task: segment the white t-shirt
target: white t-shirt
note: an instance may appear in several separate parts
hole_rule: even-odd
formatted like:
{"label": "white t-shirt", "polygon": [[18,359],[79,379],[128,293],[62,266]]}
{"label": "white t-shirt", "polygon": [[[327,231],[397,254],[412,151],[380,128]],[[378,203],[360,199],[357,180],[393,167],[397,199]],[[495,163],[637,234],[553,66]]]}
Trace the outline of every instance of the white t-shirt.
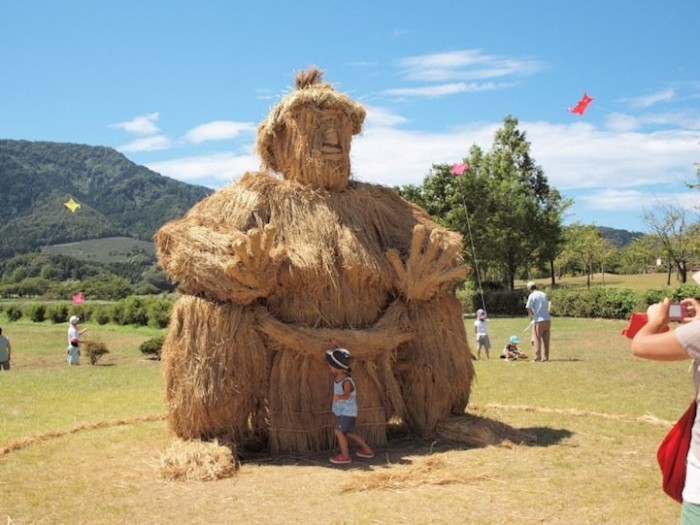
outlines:
{"label": "white t-shirt", "polygon": [[488,334],[487,319],[481,320],[476,319],[478,320],[475,320],[474,325],[476,328],[476,335],[486,335]]}
{"label": "white t-shirt", "polygon": [[68,344],[70,344],[73,339],[79,339],[79,331],[76,325],[71,324],[68,329]]}
{"label": "white t-shirt", "polygon": [[[691,444],[687,459],[686,483],[683,492],[683,500],[695,504],[700,504],[700,421],[696,415],[692,430]],[[678,341],[693,360],[693,372],[696,400],[698,400],[698,393],[700,389],[700,321],[693,321],[680,325],[674,332]]]}

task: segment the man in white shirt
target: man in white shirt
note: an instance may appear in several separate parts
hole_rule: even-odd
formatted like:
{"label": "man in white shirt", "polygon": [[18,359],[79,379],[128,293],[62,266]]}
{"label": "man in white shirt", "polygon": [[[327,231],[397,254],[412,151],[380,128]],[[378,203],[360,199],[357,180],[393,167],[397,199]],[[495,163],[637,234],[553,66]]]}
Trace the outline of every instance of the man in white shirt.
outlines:
{"label": "man in white shirt", "polygon": [[534,355],[534,361],[549,361],[549,352],[551,328],[551,320],[549,312],[549,301],[547,295],[538,289],[534,281],[527,282],[527,288],[530,293],[527,300],[526,305],[529,317],[533,323],[532,336]]}

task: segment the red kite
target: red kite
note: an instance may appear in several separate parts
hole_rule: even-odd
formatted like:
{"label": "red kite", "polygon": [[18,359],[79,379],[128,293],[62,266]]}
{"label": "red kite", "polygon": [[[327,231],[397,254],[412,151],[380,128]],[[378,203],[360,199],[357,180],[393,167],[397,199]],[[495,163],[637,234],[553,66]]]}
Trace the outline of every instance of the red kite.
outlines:
{"label": "red kite", "polygon": [[81,292],[78,293],[72,296],[72,303],[75,305],[81,304],[84,300],[84,294]]}
{"label": "red kite", "polygon": [[469,167],[467,163],[459,163],[461,164],[456,164],[452,165],[450,172],[451,174],[456,175],[462,175],[468,168]]}
{"label": "red kite", "polygon": [[588,106],[593,99],[588,94],[584,92],[584,94],[580,101],[576,105],[575,107],[567,109],[569,112],[578,114],[583,115]]}

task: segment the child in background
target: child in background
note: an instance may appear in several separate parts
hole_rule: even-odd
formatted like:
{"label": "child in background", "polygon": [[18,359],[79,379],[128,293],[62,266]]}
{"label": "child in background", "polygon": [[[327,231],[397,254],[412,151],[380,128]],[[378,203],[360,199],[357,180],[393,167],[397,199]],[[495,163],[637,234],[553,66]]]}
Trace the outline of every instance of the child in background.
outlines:
{"label": "child in background", "polygon": [[67,358],[69,365],[79,365],[80,353],[80,344],[84,341],[81,341],[80,336],[85,333],[87,329],[78,330],[79,317],[75,316],[71,316],[69,320],[68,337]]}
{"label": "child in background", "polygon": [[355,433],[356,419],[358,411],[357,392],[351,374],[350,362],[351,356],[349,351],[343,348],[338,348],[326,351],[326,358],[334,378],[334,385],[332,410],[336,418],[334,433],[339,443],[340,453],[328,459],[332,464],[348,464],[352,462],[349,452],[349,439],[356,443],[361,448],[356,453],[357,457],[368,459],[374,458],[375,454],[360,435]]}
{"label": "child in background", "polygon": [[513,360],[518,360],[527,359],[527,355],[521,351],[518,347],[520,340],[515,334],[509,337],[509,341],[504,348],[502,354],[500,358],[508,361]]}
{"label": "child in background", "polygon": [[482,348],[485,352],[486,358],[490,359],[489,351],[491,346],[488,332],[487,321],[488,323],[487,312],[483,309],[478,309],[476,313],[476,319],[474,323],[474,329],[476,336],[477,359],[481,359],[481,354]]}

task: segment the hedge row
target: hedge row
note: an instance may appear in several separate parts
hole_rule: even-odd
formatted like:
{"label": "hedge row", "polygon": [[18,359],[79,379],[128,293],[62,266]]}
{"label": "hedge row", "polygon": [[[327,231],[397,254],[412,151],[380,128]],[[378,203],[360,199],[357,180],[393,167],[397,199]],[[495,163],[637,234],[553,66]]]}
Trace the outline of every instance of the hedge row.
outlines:
{"label": "hedge row", "polygon": [[[646,311],[649,305],[658,302],[667,296],[674,302],[690,296],[700,300],[700,287],[694,284],[684,284],[670,290],[645,290],[641,291],[624,288],[602,288],[578,289],[564,288],[544,289],[551,302],[551,312],[553,316],[566,317],[624,319],[628,319],[632,312]],[[483,297],[479,294],[464,291],[458,292],[458,297],[462,302],[467,312],[473,313],[485,303],[485,309],[492,315],[516,316],[525,314],[525,305],[528,293],[524,288],[513,291],[485,291]]]}
{"label": "hedge row", "polygon": [[0,304],[0,313],[9,321],[16,321],[24,318],[36,322],[49,321],[55,323],[67,323],[71,315],[77,315],[83,321],[91,321],[101,325],[107,324],[149,326],[156,328],[164,328],[168,325],[170,310],[174,299],[159,297],[145,297],[133,296],[113,303],[84,303],[76,306],[69,302],[43,302],[9,303]]}
{"label": "hedge row", "polygon": [[[66,323],[71,315],[76,315],[84,321],[91,321],[102,325],[107,324],[147,326],[163,329],[167,326],[173,298],[133,296],[113,303],[73,305],[69,302],[47,303],[43,302],[11,303],[0,304],[0,313],[9,321],[16,321],[23,318],[36,322],[50,321],[54,323]],[[639,291],[623,288],[603,288],[577,289],[565,288],[545,289],[551,302],[551,312],[554,316],[568,317],[626,319],[635,311],[645,311],[648,306],[668,296],[675,301],[688,297],[694,297],[700,300],[700,287],[694,284],[685,284],[670,290],[651,290]],[[486,290],[482,296],[469,290],[460,289],[457,294],[466,312],[473,314],[477,309],[485,306],[490,315],[517,316],[525,314],[525,304],[528,292],[522,288],[514,291]]]}

